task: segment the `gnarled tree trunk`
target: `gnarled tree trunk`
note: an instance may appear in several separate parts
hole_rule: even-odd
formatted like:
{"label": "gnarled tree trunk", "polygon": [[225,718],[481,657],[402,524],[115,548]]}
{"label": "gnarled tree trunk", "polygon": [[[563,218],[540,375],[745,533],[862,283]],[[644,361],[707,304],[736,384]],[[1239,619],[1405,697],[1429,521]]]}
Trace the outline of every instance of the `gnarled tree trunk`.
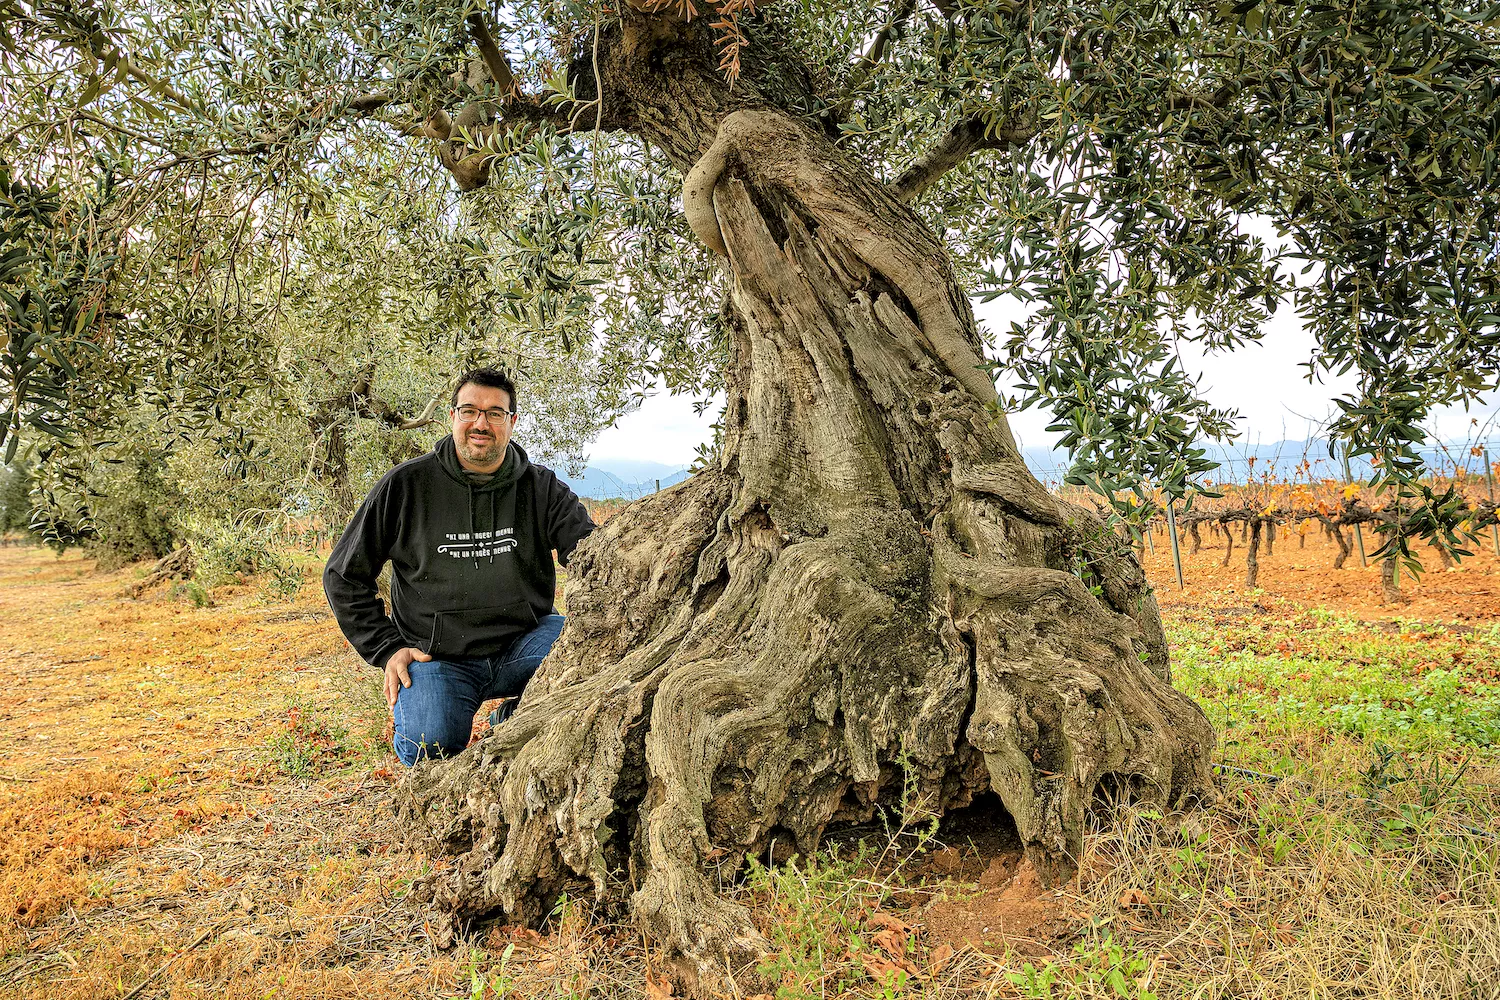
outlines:
{"label": "gnarled tree trunk", "polygon": [[1259,566],[1258,553],[1262,538],[1262,522],[1258,517],[1250,521],[1250,536],[1247,546],[1245,587],[1248,591],[1255,589],[1258,584],[1258,570]]}
{"label": "gnarled tree trunk", "polygon": [[1323,523],[1330,536],[1334,539],[1338,547],[1338,552],[1333,564],[1334,570],[1341,570],[1351,552],[1351,546],[1337,523],[1325,519]]}
{"label": "gnarled tree trunk", "polygon": [[[570,566],[567,628],[508,723],[455,759],[419,766],[401,788],[400,809],[420,838],[457,858],[425,886],[439,913],[456,920],[500,911],[529,922],[545,915],[568,880],[587,879],[601,899],[628,912],[692,979],[757,954],[764,944],[745,910],[719,896],[710,870],[730,871],[777,839],[811,851],[829,825],[864,820],[906,788],[939,813],[996,791],[1044,877],[1062,878],[1079,857],[1086,808],[1103,779],[1167,808],[1208,789],[1213,732],[1199,708],[1172,688],[1158,609],[1137,560],[1092,513],[1053,497],[1027,472],[984,372],[971,308],[936,237],[877,180],[800,122],[765,106],[707,115],[701,106],[667,109],[691,126],[675,126],[655,141],[701,169],[687,171],[706,191],[728,257],[733,363],[719,466],[626,508],[580,546]],[[650,126],[666,121],[662,96]]]}

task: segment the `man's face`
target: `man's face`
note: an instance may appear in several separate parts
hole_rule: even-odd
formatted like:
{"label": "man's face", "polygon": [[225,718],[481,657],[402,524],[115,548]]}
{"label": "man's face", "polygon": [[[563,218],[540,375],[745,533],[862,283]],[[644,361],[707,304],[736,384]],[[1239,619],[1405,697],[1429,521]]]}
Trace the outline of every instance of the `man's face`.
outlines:
{"label": "man's face", "polygon": [[[459,390],[456,404],[450,411],[452,432],[457,452],[462,464],[477,471],[492,471],[501,464],[516,421],[516,414],[497,418],[490,417],[486,411],[512,410],[511,400],[505,390],[468,383]],[[463,413],[469,406],[479,411],[473,420],[464,419]]]}

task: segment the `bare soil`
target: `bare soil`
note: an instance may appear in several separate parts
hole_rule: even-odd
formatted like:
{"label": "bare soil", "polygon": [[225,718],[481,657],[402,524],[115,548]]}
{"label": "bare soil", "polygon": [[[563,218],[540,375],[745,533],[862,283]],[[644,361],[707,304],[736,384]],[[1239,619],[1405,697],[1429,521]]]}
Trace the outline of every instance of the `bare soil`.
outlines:
{"label": "bare soil", "polygon": [[[1280,534],[1270,555],[1262,548],[1259,554],[1259,592],[1293,601],[1305,607],[1329,607],[1368,620],[1414,619],[1429,622],[1485,623],[1500,620],[1500,563],[1487,530],[1479,545],[1470,545],[1473,554],[1451,570],[1443,570],[1438,554],[1420,545],[1415,550],[1425,570],[1416,581],[1403,572],[1399,585],[1406,601],[1391,604],[1382,600],[1379,565],[1373,560],[1363,567],[1356,547],[1341,571],[1332,568],[1338,547],[1318,531],[1309,532],[1302,548],[1295,527]],[[1157,534],[1145,554],[1145,568],[1162,607],[1250,604],[1254,593],[1244,588],[1246,548],[1235,525],[1234,546],[1228,567],[1220,565],[1224,554],[1223,536],[1202,531],[1204,546],[1197,555],[1189,555],[1191,545],[1186,539],[1181,547],[1185,588],[1177,589],[1169,542],[1164,531]],[[1378,542],[1371,536],[1365,537],[1366,552],[1373,552]]]}

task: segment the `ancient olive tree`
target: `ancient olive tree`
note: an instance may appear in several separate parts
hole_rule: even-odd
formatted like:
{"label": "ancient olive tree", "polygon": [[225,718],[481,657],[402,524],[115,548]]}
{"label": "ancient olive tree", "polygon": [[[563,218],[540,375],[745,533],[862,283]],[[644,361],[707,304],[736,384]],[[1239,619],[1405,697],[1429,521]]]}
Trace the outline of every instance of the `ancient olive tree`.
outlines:
{"label": "ancient olive tree", "polygon": [[[1009,369],[1025,403],[1048,402],[1076,460],[1075,477],[1108,495],[1148,479],[1181,496],[1209,465],[1194,441],[1226,432],[1233,416],[1205,405],[1174,357],[1178,338],[1225,350],[1255,338],[1272,310],[1295,307],[1322,344],[1309,372],[1356,368],[1362,380],[1337,429],[1352,446],[1380,456],[1382,481],[1444,540],[1454,538],[1414,459],[1424,411],[1493,388],[1500,351],[1497,291],[1496,13],[1476,3],[894,0],[888,5],[639,0],[610,5],[554,1],[483,4],[151,7],[149,44],[108,20],[44,25],[58,52],[72,48],[113,96],[113,116],[78,111],[68,125],[119,145],[125,127],[154,136],[191,162],[239,165],[247,184],[282,185],[378,133],[431,159],[464,192],[459,209],[505,220],[503,308],[569,353],[605,337],[640,346],[618,370],[621,384],[668,383],[727,393],[720,445],[705,471],[609,520],[573,557],[566,631],[508,724],[455,759],[419,767],[400,789],[401,810],[420,841],[454,856],[423,888],[450,921],[494,913],[539,920],[568,882],[584,879],[698,975],[761,947],[748,913],[719,896],[712,878],[779,840],[810,850],[831,824],[865,819],[903,788],[940,812],[994,791],[1046,878],[1072,870],[1090,803],[1103,786],[1170,808],[1208,791],[1213,733],[1199,709],[1172,688],[1159,615],[1138,563],[1095,514],[1051,497],[1024,468],[995,389],[995,369]],[[968,295],[1013,296],[1024,317],[993,340],[976,327]],[[157,122],[130,124],[139,101],[164,109]]]}

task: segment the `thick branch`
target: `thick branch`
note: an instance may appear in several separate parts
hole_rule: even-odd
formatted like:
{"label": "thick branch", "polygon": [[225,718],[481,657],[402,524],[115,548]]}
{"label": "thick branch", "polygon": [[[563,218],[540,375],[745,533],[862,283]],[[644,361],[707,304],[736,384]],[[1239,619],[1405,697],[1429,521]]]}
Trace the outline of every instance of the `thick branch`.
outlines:
{"label": "thick branch", "polygon": [[873,69],[883,59],[887,47],[892,37],[901,31],[913,12],[916,5],[916,0],[897,0],[889,19],[876,35],[869,48],[857,64],[855,72],[855,82],[851,89],[858,89],[858,85],[866,80]]}
{"label": "thick branch", "polygon": [[370,93],[352,99],[348,105],[349,110],[358,113],[369,114],[395,101],[395,96],[387,93]]}
{"label": "thick branch", "polygon": [[481,13],[476,12],[467,18],[468,27],[480,51],[489,74],[496,84],[503,99],[509,101],[520,95],[519,85],[506,57],[488,28]]}
{"label": "thick branch", "polygon": [[960,121],[918,160],[900,174],[889,186],[895,198],[908,203],[976,151],[987,149],[1006,149],[1023,145],[1040,133],[1040,125],[1033,120],[1003,127],[990,134],[982,117],[973,116]]}
{"label": "thick branch", "polygon": [[[497,86],[501,101],[482,99],[471,102],[452,116],[442,109],[432,112],[423,123],[408,130],[408,134],[419,134],[439,140],[438,157],[441,165],[453,175],[461,191],[470,191],[486,185],[493,154],[488,144],[498,131],[519,122],[550,122],[570,129],[573,123],[566,111],[550,107],[536,97],[524,93],[503,51],[490,31],[481,13],[469,15],[466,22],[481,54],[484,71]],[[476,70],[479,63],[470,63]]]}
{"label": "thick branch", "polygon": [[351,413],[357,416],[377,420],[397,430],[416,430],[436,423],[435,414],[443,398],[441,393],[435,394],[417,417],[410,417],[399,411],[386,400],[372,392],[375,367],[373,361],[359,371],[354,385],[346,392],[323,400],[307,419],[316,434],[337,423],[342,413]]}
{"label": "thick branch", "polygon": [[[436,422],[435,414],[442,397],[440,393],[434,396],[420,414],[414,418],[403,418],[400,414],[392,412],[391,415],[397,418],[393,426],[399,430],[414,430],[428,426]],[[390,422],[388,417],[386,422]]]}
{"label": "thick branch", "polygon": [[1222,110],[1227,107],[1237,91],[1236,87],[1227,85],[1220,87],[1211,93],[1173,90],[1169,93],[1166,104],[1166,111],[1191,110]]}

